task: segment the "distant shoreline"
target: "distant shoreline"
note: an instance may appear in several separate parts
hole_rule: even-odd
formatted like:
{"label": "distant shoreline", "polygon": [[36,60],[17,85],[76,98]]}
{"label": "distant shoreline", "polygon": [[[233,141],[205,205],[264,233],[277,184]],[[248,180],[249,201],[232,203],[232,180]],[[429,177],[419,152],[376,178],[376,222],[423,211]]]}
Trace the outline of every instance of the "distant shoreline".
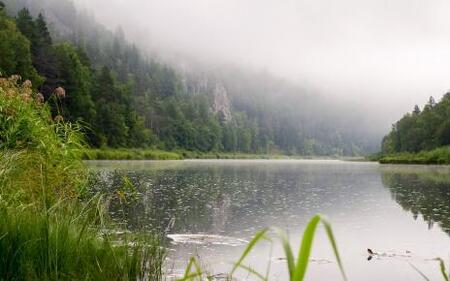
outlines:
{"label": "distant shoreline", "polygon": [[88,149],[84,151],[83,159],[86,160],[182,160],[207,159],[252,160],[264,159],[269,160],[332,160],[355,161],[368,161],[363,157],[325,156],[310,156],[294,155],[272,154],[233,153],[217,152],[211,152],[181,151],[168,151],[156,149],[108,149]]}
{"label": "distant shoreline", "polygon": [[401,153],[385,155],[379,155],[367,157],[333,156],[308,156],[300,155],[268,154],[238,153],[214,152],[209,152],[187,151],[183,150],[175,151],[169,151],[157,149],[136,149],[120,148],[114,149],[110,148],[102,149],[88,149],[84,151],[83,160],[190,160],[201,159],[205,160],[212,159],[235,160],[329,160],[338,160],[354,162],[377,162],[381,164],[409,164],[438,165],[450,165],[450,146],[440,148],[429,151],[422,151],[418,153]]}
{"label": "distant shoreline", "polygon": [[450,165],[450,146],[446,146],[427,151],[421,151],[417,153],[411,153],[407,152],[392,154],[375,156],[370,160],[377,161],[382,164],[423,164],[427,165],[429,164],[446,165]]}

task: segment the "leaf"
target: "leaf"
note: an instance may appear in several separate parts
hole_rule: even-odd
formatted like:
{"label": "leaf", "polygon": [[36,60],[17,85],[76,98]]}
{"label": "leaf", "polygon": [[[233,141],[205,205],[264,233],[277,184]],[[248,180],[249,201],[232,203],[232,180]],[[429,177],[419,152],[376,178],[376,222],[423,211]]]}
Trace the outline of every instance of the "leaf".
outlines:
{"label": "leaf", "polygon": [[230,276],[232,276],[238,267],[240,267],[243,261],[251,251],[254,247],[258,241],[265,238],[265,234],[269,231],[269,228],[266,228],[256,233],[255,235],[249,243],[238,261],[235,264],[231,272],[230,271]]}
{"label": "leaf", "polygon": [[291,279],[293,278],[295,269],[295,260],[293,254],[292,249],[290,245],[289,240],[286,234],[283,230],[277,228],[273,228],[274,230],[277,234],[280,239],[281,242],[284,250],[287,262],[289,275]]}
{"label": "leaf", "polygon": [[332,246],[334,254],[336,259],[343,278],[344,280],[348,280],[347,279],[344,269],[343,264],[338,251],[337,244],[332,231],[331,225],[328,220],[325,216],[321,216],[321,220],[324,226],[329,240]]}
{"label": "leaf", "polygon": [[430,280],[425,274],[412,264],[410,262],[409,265],[424,278],[425,280],[430,281]]}
{"label": "leaf", "polygon": [[304,232],[300,248],[298,257],[297,262],[293,276],[291,277],[292,281],[302,281],[306,273],[307,267],[309,263],[309,258],[317,226],[321,219],[320,215],[315,215],[309,222]]}
{"label": "leaf", "polygon": [[444,262],[441,258],[437,258],[438,262],[439,260],[440,266],[440,270],[442,274],[445,281],[449,281],[449,276],[447,275],[445,266]]}

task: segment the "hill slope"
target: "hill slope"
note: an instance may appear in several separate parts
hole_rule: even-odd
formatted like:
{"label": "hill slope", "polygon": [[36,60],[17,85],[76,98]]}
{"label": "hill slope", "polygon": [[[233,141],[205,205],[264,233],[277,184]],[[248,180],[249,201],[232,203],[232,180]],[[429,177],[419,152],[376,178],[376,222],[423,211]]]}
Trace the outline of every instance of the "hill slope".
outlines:
{"label": "hill slope", "polygon": [[[127,41],[123,32],[119,28],[115,33],[98,24],[92,16],[85,12],[80,12],[70,1],[62,0],[7,0],[8,15],[16,17],[7,19],[11,23],[16,22],[18,29],[29,41],[33,67],[40,76],[32,80],[47,100],[53,102],[54,115],[60,115],[69,120],[83,123],[87,127],[86,134],[91,145],[99,147],[157,147],[170,150],[179,148],[190,150],[259,153],[284,153],[308,155],[355,155],[364,154],[375,149],[374,140],[366,138],[358,126],[351,127],[346,124],[347,120],[336,118],[340,113],[326,114],[332,111],[329,105],[319,98],[298,87],[267,75],[247,72],[230,68],[213,72],[186,71],[148,58],[135,46]],[[65,88],[65,98],[53,101],[54,90],[59,87]],[[20,74],[27,79],[24,72],[3,70],[4,74]]]}

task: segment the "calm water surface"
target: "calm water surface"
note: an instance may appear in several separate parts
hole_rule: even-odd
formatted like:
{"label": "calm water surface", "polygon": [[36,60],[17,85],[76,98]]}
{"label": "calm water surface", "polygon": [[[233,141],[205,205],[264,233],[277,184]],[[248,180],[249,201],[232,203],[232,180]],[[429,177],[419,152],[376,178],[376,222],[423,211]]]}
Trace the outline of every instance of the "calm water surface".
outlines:
{"label": "calm water surface", "polygon": [[[108,190],[113,194],[122,187],[125,175],[137,189],[140,195],[123,207],[118,200],[112,200],[109,211],[116,220],[125,220],[130,229],[158,228],[171,234],[199,234],[218,235],[201,239],[193,239],[189,236],[170,236],[176,240],[171,243],[167,265],[170,274],[180,274],[190,256],[197,256],[205,268],[215,273],[226,272],[239,257],[246,245],[242,241],[249,240],[255,232],[267,226],[277,226],[286,230],[292,243],[297,249],[306,223],[310,217],[317,213],[327,214],[332,223],[349,280],[423,280],[409,264],[416,266],[433,280],[442,280],[435,258],[440,257],[450,261],[450,167],[412,166],[395,166],[339,161],[293,160],[195,160],[191,161],[111,161],[89,162],[90,167],[100,176],[95,188]],[[341,280],[332,252],[323,230],[320,229],[312,250],[312,259],[307,275],[307,280]],[[270,261],[272,280],[286,280],[286,267],[280,246],[261,243],[247,259],[247,264],[259,272],[265,272]],[[377,252],[381,255],[367,261],[367,247]],[[257,280],[241,273],[246,280]]]}

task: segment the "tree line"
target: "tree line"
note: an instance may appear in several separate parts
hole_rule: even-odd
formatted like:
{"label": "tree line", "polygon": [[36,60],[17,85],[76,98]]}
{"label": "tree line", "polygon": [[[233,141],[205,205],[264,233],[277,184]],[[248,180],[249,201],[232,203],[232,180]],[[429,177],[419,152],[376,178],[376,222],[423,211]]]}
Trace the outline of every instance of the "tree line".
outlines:
{"label": "tree line", "polygon": [[450,145],[450,93],[446,93],[438,103],[431,96],[429,100],[422,110],[416,105],[412,112],[406,114],[398,121],[394,124],[390,133],[383,138],[382,145],[382,153],[389,154],[399,152],[418,152],[422,150],[431,150],[443,146]]}

